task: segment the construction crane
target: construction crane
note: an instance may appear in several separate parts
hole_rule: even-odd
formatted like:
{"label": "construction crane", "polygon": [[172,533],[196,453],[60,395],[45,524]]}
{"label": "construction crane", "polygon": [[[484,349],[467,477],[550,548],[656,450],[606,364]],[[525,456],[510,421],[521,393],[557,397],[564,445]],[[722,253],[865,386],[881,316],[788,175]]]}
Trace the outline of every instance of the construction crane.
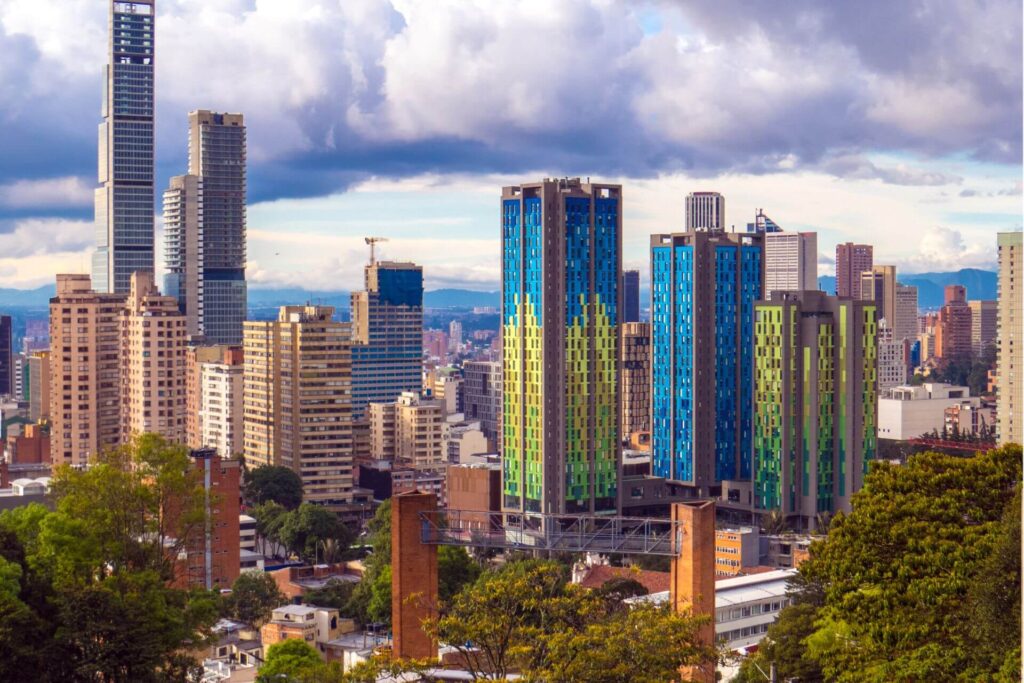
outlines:
{"label": "construction crane", "polygon": [[384,242],[388,241],[388,238],[380,237],[365,237],[364,240],[366,244],[370,246],[370,265],[374,265],[376,261],[375,260],[375,247],[377,243]]}

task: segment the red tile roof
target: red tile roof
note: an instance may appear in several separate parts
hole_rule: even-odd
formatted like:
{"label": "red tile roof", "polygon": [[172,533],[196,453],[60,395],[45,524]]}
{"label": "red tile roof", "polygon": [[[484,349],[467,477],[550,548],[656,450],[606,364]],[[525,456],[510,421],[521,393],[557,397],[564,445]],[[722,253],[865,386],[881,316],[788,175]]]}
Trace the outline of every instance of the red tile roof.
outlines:
{"label": "red tile roof", "polygon": [[647,589],[650,594],[670,590],[670,573],[640,569],[633,567],[614,567],[606,565],[595,565],[590,568],[579,584],[584,587],[593,589],[601,587],[607,581],[614,578],[622,577],[635,579]]}

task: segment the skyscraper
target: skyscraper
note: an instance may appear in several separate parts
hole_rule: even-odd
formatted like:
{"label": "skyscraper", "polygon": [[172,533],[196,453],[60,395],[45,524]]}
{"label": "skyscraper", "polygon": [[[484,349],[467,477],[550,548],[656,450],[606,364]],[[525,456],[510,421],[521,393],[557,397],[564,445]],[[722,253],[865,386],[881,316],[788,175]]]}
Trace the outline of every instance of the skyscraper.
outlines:
{"label": "skyscraper", "polygon": [[374,261],[364,268],[365,290],[351,293],[352,334],[354,343],[352,350],[352,409],[355,420],[363,420],[368,402],[393,402],[405,391],[419,392],[421,388],[423,324],[423,267],[411,263]]}
{"label": "skyscraper", "polygon": [[717,192],[693,192],[687,195],[685,203],[685,226],[687,231],[724,231],[725,227],[724,214],[725,197]]}
{"label": "skyscraper", "polygon": [[754,305],[763,295],[763,235],[755,233],[694,232],[651,235],[652,287],[652,473],[683,484],[691,495],[708,496],[724,480],[749,479],[752,430],[753,382]]}
{"label": "skyscraper", "polygon": [[109,62],[105,69],[105,91],[99,135],[99,188],[95,191],[96,250],[93,256],[93,286],[96,292],[129,292],[131,274],[136,271],[154,271],[154,110],[155,0],[109,0]]}
{"label": "skyscraper", "polygon": [[908,339],[916,339],[919,332],[918,303],[918,288],[914,286],[897,283],[895,289],[895,307],[894,320],[890,321],[893,337],[896,342]]}
{"label": "skyscraper", "polygon": [[461,322],[457,320],[452,320],[449,325],[449,350],[453,352],[457,352],[463,344],[463,327]]}
{"label": "skyscraper", "polygon": [[189,113],[189,167],[187,175],[173,177],[164,196],[165,259],[168,272],[165,282],[165,292],[176,297],[187,318],[189,335],[210,344],[240,344],[246,312],[246,132],[243,116],[199,110]]}
{"label": "skyscraper", "polygon": [[0,314],[0,396],[9,395],[13,393],[14,384],[13,377],[14,370],[13,366],[12,345],[12,317]]}
{"label": "skyscraper", "polygon": [[945,289],[945,302],[939,313],[936,334],[936,345],[935,354],[944,361],[969,358],[972,350],[972,313],[966,299],[966,289],[959,285],[947,285]]}
{"label": "skyscraper", "polygon": [[628,270],[623,272],[622,284],[623,298],[622,324],[640,322],[640,284],[639,271],[635,270]]}
{"label": "skyscraper", "polygon": [[501,199],[503,322],[503,509],[510,511],[571,514],[616,511],[618,503],[619,435],[619,349],[622,200],[622,186],[584,183],[577,179],[554,179],[503,188]]}
{"label": "skyscraper", "polygon": [[817,234],[813,232],[784,232],[779,231],[764,233],[765,283],[765,292],[817,290]]}
{"label": "skyscraper", "polygon": [[872,301],[876,304],[878,319],[885,319],[895,326],[896,314],[896,267],[889,265],[873,265],[870,270],[861,273],[860,300]]}
{"label": "skyscraper", "polygon": [[908,366],[905,351],[905,344],[903,340],[896,340],[894,333],[888,322],[883,319],[878,323],[878,357],[877,388],[880,390],[906,384]]}
{"label": "skyscraper", "polygon": [[334,308],[327,306],[286,306],[281,308],[277,321],[247,321],[244,326],[243,397],[245,412],[243,420],[243,451],[246,462],[252,466],[277,465],[292,468],[303,480],[304,500],[337,509],[353,503],[352,355],[351,331],[348,324],[333,321]]}
{"label": "skyscraper", "polygon": [[140,271],[132,274],[130,293],[121,320],[121,440],[126,443],[133,434],[158,433],[173,442],[185,443],[186,368],[185,357],[187,341],[184,316],[180,312],[175,298],[161,294],[155,284],[153,272]]}
{"label": "skyscraper", "polygon": [[651,332],[649,323],[624,323],[622,334],[621,408],[622,415],[621,438],[626,441],[633,433],[650,431],[650,422],[651,408],[650,404]]}
{"label": "skyscraper", "polygon": [[871,270],[873,265],[873,245],[857,244],[848,242],[836,246],[836,295],[840,297],[847,297],[860,300],[861,273]]}
{"label": "skyscraper", "polygon": [[1024,274],[1024,242],[1020,231],[997,234],[999,265],[998,304],[997,407],[997,437],[999,443],[1024,443],[1024,432],[1021,415],[1024,410],[1022,371],[1024,364],[1024,336],[1022,310],[1024,303],[1021,278]]}
{"label": "skyscraper", "polygon": [[756,389],[753,482],[755,511],[777,510],[802,528],[813,528],[816,513],[850,510],[850,497],[862,487],[868,463],[877,453],[877,394],[876,373],[877,329],[875,305],[865,301],[851,301],[811,291],[773,293],[770,299],[756,304],[755,385]]}
{"label": "skyscraper", "polygon": [[975,355],[981,355],[985,349],[996,342],[998,330],[998,302],[994,300],[969,300],[968,304],[972,313],[972,325],[971,342],[972,350]]}
{"label": "skyscraper", "polygon": [[502,363],[494,361],[466,361],[462,366],[464,377],[464,403],[466,420],[480,420],[481,430],[494,447],[500,447],[501,437],[502,393]]}
{"label": "skyscraper", "polygon": [[56,296],[50,300],[50,383],[51,459],[53,464],[86,465],[90,457],[119,443],[121,436],[121,393],[120,372],[121,338],[120,321],[127,295],[93,291],[89,275],[59,275],[56,279]]}

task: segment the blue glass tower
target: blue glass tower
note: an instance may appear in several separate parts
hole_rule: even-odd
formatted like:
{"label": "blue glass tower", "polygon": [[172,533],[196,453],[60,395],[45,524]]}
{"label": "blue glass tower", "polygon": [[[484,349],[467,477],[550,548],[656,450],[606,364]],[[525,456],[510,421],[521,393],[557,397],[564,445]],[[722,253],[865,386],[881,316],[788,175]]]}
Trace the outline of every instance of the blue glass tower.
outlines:
{"label": "blue glass tower", "polygon": [[109,60],[105,74],[106,85],[99,139],[99,187],[95,194],[95,211],[97,246],[93,259],[93,287],[100,292],[129,292],[132,272],[154,270],[154,108],[155,0],[136,0],[129,2],[111,0],[110,5]]}
{"label": "blue glass tower", "polygon": [[753,386],[754,304],[763,294],[763,235],[736,233],[709,230],[651,236],[652,422],[652,473],[683,485],[688,494],[698,496],[717,495],[722,480],[748,480],[751,475]]}
{"label": "blue glass tower", "polygon": [[411,263],[387,262],[373,262],[365,268],[366,290],[351,294],[352,327],[354,344],[352,350],[352,398],[354,419],[362,420],[369,402],[393,402],[402,392],[422,390],[423,324],[423,280],[422,267]]}

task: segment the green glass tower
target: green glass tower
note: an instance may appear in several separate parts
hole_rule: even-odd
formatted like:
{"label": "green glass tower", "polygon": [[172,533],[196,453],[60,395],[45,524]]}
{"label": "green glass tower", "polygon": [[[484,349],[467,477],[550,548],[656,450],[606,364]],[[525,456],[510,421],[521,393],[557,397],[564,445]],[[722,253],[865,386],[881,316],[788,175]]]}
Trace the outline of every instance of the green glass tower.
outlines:
{"label": "green glass tower", "polygon": [[618,385],[622,202],[621,186],[583,183],[578,179],[560,179],[503,188],[501,203],[503,318],[503,509],[508,512],[561,514],[613,513],[617,510],[620,454]]}
{"label": "green glass tower", "polygon": [[780,510],[796,527],[814,528],[816,514],[850,510],[850,497],[861,488],[868,463],[877,455],[877,311],[874,303],[830,296],[818,291],[773,292],[771,299],[755,305],[755,332],[753,493],[755,511]]}

